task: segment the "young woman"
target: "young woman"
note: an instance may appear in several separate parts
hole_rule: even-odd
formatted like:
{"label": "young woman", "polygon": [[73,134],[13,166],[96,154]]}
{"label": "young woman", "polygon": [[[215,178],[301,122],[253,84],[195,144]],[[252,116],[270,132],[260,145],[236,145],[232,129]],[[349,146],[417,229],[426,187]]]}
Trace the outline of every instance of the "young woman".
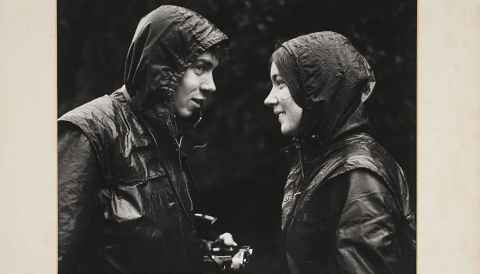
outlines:
{"label": "young woman", "polygon": [[279,120],[281,133],[291,137],[296,151],[297,159],[291,168],[284,189],[284,197],[282,205],[282,225],[286,262],[291,273],[407,273],[406,266],[414,264],[405,262],[404,233],[406,225],[414,230],[414,215],[409,204],[409,190],[401,168],[382,146],[369,135],[369,122],[364,110],[365,102],[371,94],[375,83],[373,74],[366,60],[343,35],[332,32],[320,32],[297,37],[284,43],[272,55],[271,73],[272,88],[264,103],[271,108]]}

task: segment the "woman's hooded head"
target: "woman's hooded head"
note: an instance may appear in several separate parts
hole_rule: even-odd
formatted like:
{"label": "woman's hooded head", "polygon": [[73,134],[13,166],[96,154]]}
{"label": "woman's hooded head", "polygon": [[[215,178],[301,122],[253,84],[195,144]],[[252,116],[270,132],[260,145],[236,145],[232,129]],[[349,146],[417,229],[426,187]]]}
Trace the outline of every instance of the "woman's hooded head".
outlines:
{"label": "woman's hooded head", "polygon": [[327,143],[345,131],[355,128],[366,123],[367,119],[363,113],[363,104],[371,94],[375,81],[374,76],[366,60],[352,45],[345,37],[337,33],[326,31],[300,36],[283,43],[272,55],[272,60],[276,65],[280,73],[285,80],[294,100],[303,110],[298,132],[299,137],[303,138],[314,139],[321,143]]}
{"label": "woman's hooded head", "polygon": [[132,98],[133,105],[136,111],[143,112],[157,120],[168,123],[172,116],[174,96],[183,74],[196,58],[210,49],[224,43],[229,38],[204,17],[193,11],[178,6],[165,5],[154,10],[140,20],[131,43],[126,57],[124,73],[124,83],[129,94]]}

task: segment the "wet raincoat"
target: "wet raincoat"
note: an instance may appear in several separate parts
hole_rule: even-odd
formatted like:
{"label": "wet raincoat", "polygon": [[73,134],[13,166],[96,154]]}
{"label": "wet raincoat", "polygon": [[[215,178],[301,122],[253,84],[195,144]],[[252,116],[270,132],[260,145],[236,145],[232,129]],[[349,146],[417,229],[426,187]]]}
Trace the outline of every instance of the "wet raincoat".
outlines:
{"label": "wet raincoat", "polygon": [[296,160],[287,178],[282,206],[282,228],[284,237],[285,259],[290,273],[410,273],[403,267],[412,264],[405,263],[402,242],[403,228],[399,220],[408,220],[410,225],[414,224],[414,214],[411,209],[408,185],[401,168],[388,152],[369,134],[369,123],[363,107],[374,87],[374,76],[366,60],[342,35],[332,32],[321,32],[298,37],[284,43],[274,53],[272,58],[286,82],[295,102],[304,110],[297,135],[293,139]]}
{"label": "wet raincoat", "polygon": [[189,176],[179,128],[173,109],[173,98],[183,73],[196,58],[210,48],[221,44],[227,39],[226,35],[197,13],[175,6],[161,6],[144,17],[139,23],[127,54],[125,65],[124,86],[111,94],[98,98],[71,111],[59,118],[58,176],[59,182],[59,273],[186,273],[196,272],[200,261],[199,244],[191,218],[193,206],[189,192]]}

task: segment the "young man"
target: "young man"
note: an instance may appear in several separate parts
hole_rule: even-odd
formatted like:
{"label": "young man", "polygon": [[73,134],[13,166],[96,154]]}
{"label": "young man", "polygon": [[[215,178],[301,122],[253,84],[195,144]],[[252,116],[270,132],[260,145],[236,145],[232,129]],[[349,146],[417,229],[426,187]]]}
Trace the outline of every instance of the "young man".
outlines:
{"label": "young man", "polygon": [[[124,86],[110,94],[96,99],[65,114],[59,120],[58,174],[59,182],[59,273],[184,273],[198,270],[201,257],[199,253],[200,242],[196,237],[192,219],[193,206],[188,187],[188,175],[185,170],[185,156],[182,145],[183,138],[179,123],[193,125],[193,121],[201,118],[201,109],[205,101],[215,90],[212,72],[219,63],[218,50],[228,38],[210,22],[195,12],[175,6],[162,6],[142,18],[138,25],[126,57],[124,81]],[[235,245],[234,240],[224,235],[220,238],[228,245]]]}

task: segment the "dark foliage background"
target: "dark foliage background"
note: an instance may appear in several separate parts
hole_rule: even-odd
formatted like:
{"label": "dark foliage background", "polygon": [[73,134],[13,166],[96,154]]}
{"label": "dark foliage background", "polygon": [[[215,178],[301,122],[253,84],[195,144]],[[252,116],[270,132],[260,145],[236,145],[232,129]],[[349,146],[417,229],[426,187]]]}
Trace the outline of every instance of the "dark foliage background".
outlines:
{"label": "dark foliage background", "polygon": [[123,61],[138,20],[147,13],[162,4],[176,4],[195,10],[208,18],[231,37],[229,57],[216,71],[217,95],[212,101],[200,133],[210,141],[208,150],[191,156],[193,172],[196,178],[196,197],[198,208],[220,218],[217,230],[233,232],[238,243],[252,245],[257,253],[249,268],[251,273],[274,273],[278,267],[275,251],[278,246],[282,189],[287,170],[287,159],[279,150],[289,142],[280,135],[278,124],[268,108],[262,104],[269,90],[268,61],[276,41],[315,31],[330,30],[339,32],[350,38],[353,43],[368,59],[375,71],[377,79],[376,91],[369,104],[371,116],[377,132],[376,136],[396,158],[405,169],[414,195],[416,186],[416,0],[385,1],[377,0],[358,1],[332,0],[317,1],[255,0],[197,0],[193,1],[113,0],[94,1],[78,0],[74,1],[58,1],[58,115],[94,98],[111,92],[122,85]]}

